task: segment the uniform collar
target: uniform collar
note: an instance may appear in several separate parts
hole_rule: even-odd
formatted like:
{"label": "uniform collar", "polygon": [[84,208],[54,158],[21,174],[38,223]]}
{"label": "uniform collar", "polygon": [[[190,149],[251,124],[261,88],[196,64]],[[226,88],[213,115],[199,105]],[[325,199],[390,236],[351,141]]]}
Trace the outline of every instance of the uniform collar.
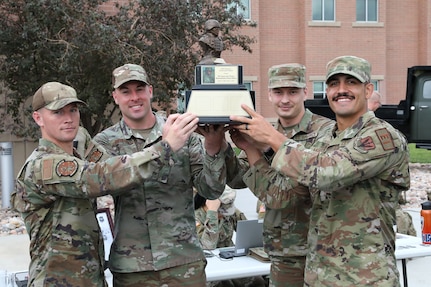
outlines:
{"label": "uniform collar", "polygon": [[[354,137],[362,130],[366,123],[375,118],[376,117],[373,111],[368,111],[361,116],[356,123],[346,129],[340,133],[339,134],[338,136],[340,136],[344,139],[349,139]],[[333,132],[334,136],[337,132],[337,128],[338,130],[337,124],[335,124]]]}
{"label": "uniform collar", "polygon": [[307,108],[300,122],[292,127],[288,127],[284,128],[281,124],[279,119],[277,122],[277,124],[276,128],[279,132],[284,134],[285,136],[294,137],[296,134],[301,133],[308,133],[309,131],[309,123],[311,122],[312,116],[313,114]]}
{"label": "uniform collar", "polygon": [[128,140],[133,138],[137,138],[142,140],[146,140],[148,143],[156,141],[162,136],[162,129],[163,125],[165,122],[165,118],[157,114],[153,113],[155,115],[156,119],[155,125],[153,127],[147,139],[142,138],[142,136],[138,134],[134,134],[132,130],[125,122],[123,118],[119,121],[119,126],[124,136],[124,138]]}
{"label": "uniform collar", "polygon": [[65,151],[54,143],[49,140],[42,138],[40,138],[39,141],[39,145],[38,149],[48,151],[48,152],[57,154],[66,153]]}

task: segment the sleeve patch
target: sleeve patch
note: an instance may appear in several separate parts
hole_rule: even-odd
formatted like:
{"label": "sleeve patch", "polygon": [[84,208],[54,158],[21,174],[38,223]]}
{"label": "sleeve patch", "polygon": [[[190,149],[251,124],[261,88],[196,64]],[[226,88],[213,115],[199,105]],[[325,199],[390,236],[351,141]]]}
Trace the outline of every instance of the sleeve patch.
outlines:
{"label": "sleeve patch", "polygon": [[72,177],[77,171],[78,169],[78,164],[76,160],[69,161],[63,160],[62,160],[57,164],[56,168],[56,172],[59,177],[66,176]]}
{"label": "sleeve patch", "polygon": [[376,148],[375,144],[371,136],[367,136],[367,137],[360,139],[359,143],[359,147],[364,150],[369,151],[367,150],[372,150]]}
{"label": "sleeve patch", "polygon": [[98,162],[101,157],[103,156],[103,152],[102,152],[98,149],[96,149],[90,153],[87,158],[88,161],[91,162]]}
{"label": "sleeve patch", "polygon": [[52,179],[53,175],[53,159],[47,159],[42,161],[42,180],[48,180]]}
{"label": "sleeve patch", "polygon": [[387,130],[386,128],[384,128],[376,130],[376,134],[381,143],[384,150],[391,150],[395,149],[395,145],[393,139],[391,135]]}

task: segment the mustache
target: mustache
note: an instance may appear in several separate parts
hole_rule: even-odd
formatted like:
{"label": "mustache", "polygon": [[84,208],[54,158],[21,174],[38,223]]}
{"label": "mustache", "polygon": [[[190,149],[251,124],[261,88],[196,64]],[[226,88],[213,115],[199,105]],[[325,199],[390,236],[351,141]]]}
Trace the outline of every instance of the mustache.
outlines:
{"label": "mustache", "polygon": [[341,98],[347,98],[352,100],[356,98],[355,97],[346,93],[341,93],[337,94],[334,98],[333,96],[332,101],[336,101]]}

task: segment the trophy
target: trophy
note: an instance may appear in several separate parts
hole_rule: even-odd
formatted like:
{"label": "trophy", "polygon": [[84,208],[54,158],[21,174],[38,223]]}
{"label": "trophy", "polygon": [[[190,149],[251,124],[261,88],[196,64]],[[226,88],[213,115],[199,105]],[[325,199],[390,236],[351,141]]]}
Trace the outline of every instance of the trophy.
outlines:
{"label": "trophy", "polygon": [[192,90],[186,91],[185,100],[186,111],[195,114],[199,117],[199,124],[234,124],[229,118],[230,115],[249,116],[241,107],[241,104],[246,104],[255,110],[255,95],[254,91],[249,91],[243,83],[243,68],[241,65],[223,64],[218,64],[203,64],[195,66],[195,84],[192,88]]}

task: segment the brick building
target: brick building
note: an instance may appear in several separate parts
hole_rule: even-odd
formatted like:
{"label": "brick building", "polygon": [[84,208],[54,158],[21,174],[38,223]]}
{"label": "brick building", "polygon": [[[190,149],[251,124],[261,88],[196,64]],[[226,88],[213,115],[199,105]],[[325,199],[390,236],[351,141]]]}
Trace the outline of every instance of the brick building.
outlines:
{"label": "brick building", "polygon": [[268,1],[243,0],[249,10],[244,14],[257,23],[257,28],[246,28],[244,32],[257,38],[257,42],[253,47],[253,53],[249,54],[238,50],[231,52],[224,51],[222,56],[227,62],[244,65],[244,80],[250,82],[256,93],[257,111],[269,118],[276,116],[266,99],[268,78],[267,71],[270,65],[293,62],[303,63],[307,68],[306,79],[310,98],[324,96],[325,65],[332,58],[343,55],[353,55],[365,58],[372,64],[372,80],[377,88],[382,94],[382,102],[388,104],[398,104],[405,96],[407,68],[416,65],[431,65],[430,40],[431,26],[431,0],[393,0],[389,1],[377,0],[275,0]]}
{"label": "brick building", "polygon": [[[335,57],[343,55],[353,55],[365,58],[372,64],[372,80],[376,89],[382,93],[382,103],[387,104],[398,104],[405,96],[407,68],[416,65],[431,65],[431,53],[428,48],[431,44],[431,0],[393,0],[389,1],[377,0],[270,0],[263,1],[255,0],[241,0],[246,9],[240,11],[248,20],[258,23],[256,28],[247,27],[241,32],[255,38],[256,42],[252,47],[253,53],[247,53],[238,48],[231,51],[223,51],[222,56],[228,63],[244,65],[244,80],[256,93],[256,107],[258,112],[268,118],[276,117],[267,99],[267,72],[269,67],[276,64],[295,62],[303,64],[307,67],[306,79],[310,98],[324,97],[325,66],[328,61]],[[111,1],[104,4],[102,8],[109,13],[116,13]]]}
{"label": "brick building", "polygon": [[[393,0],[389,1],[375,0],[241,0],[247,9],[241,11],[249,20],[257,23],[257,28],[246,27],[242,32],[256,38],[256,42],[252,47],[254,53],[250,54],[237,49],[223,52],[222,56],[228,63],[241,64],[244,68],[244,79],[256,93],[256,103],[257,111],[269,119],[275,118],[275,114],[267,99],[267,71],[270,66],[283,63],[296,62],[304,64],[307,68],[306,79],[310,97],[324,97],[325,65],[332,58],[342,55],[353,55],[365,58],[372,64],[372,79],[377,88],[382,94],[382,102],[388,104],[396,104],[405,97],[407,68],[416,65],[431,65],[431,4],[431,0]],[[35,145],[35,142],[25,141],[10,135],[0,134],[0,141],[14,141],[15,174]],[[109,13],[116,13],[112,1],[104,4],[102,8]]]}

